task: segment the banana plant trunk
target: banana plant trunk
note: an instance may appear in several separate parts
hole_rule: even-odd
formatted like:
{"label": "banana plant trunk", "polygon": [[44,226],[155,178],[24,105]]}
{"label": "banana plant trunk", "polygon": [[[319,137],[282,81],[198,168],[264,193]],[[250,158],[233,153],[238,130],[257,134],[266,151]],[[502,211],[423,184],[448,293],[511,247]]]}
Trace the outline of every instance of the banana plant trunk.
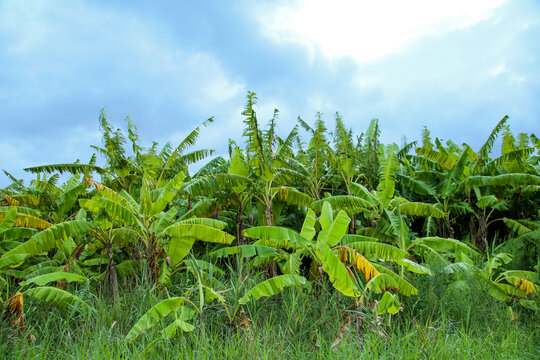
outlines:
{"label": "banana plant trunk", "polygon": [[478,217],[478,225],[477,240],[475,245],[482,251],[485,253],[486,249],[486,245],[488,236],[487,225],[487,221],[483,213],[484,212],[481,212]]}
{"label": "banana plant trunk", "polygon": [[243,227],[244,218],[243,214],[241,214],[238,216],[237,225],[237,241],[238,245],[244,245],[245,243],[245,238],[243,234],[244,226]]}
{"label": "banana plant trunk", "polygon": [[[271,201],[270,203],[269,201],[265,207],[265,215],[267,226],[273,226],[273,219],[272,208]],[[269,265],[269,270],[268,268],[269,274],[269,278],[272,278],[278,275],[277,272],[277,266],[275,261],[272,261]]]}
{"label": "banana plant trunk", "polygon": [[441,229],[442,237],[449,238],[454,238],[454,230],[451,225],[450,220],[447,215],[443,220],[443,225],[442,223]]}
{"label": "banana plant trunk", "polygon": [[146,278],[149,284],[154,284],[157,282],[159,275],[159,268],[157,260],[158,253],[157,250],[157,240],[154,233],[150,233],[149,236],[148,247],[147,247],[145,256],[146,258],[146,267],[145,272]]}
{"label": "banana plant trunk", "polygon": [[112,302],[113,304],[117,303],[118,299],[118,292],[117,275],[115,263],[114,263],[112,247],[107,247],[107,255],[108,261],[106,270],[105,275],[105,289],[107,296]]}
{"label": "banana plant trunk", "polygon": [[475,216],[472,214],[470,214],[469,217],[469,231],[471,243],[475,244],[476,246],[477,242],[477,230],[475,220]]}

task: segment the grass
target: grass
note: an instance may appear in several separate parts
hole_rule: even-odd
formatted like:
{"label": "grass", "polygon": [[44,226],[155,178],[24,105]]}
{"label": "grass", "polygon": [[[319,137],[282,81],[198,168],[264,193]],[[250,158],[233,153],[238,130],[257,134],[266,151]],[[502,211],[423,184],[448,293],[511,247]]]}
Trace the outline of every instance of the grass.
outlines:
{"label": "grass", "polygon": [[[125,342],[125,336],[133,325],[151,306],[167,296],[166,292],[128,284],[123,291],[118,305],[114,306],[94,294],[99,293],[89,285],[75,290],[76,294],[95,307],[95,312],[81,313],[75,309],[63,310],[27,299],[25,305],[26,330],[16,337],[8,338],[10,320],[5,317],[0,332],[0,357],[7,359],[218,359],[357,359],[361,358],[372,359],[540,359],[539,328],[537,314],[513,307],[519,318],[512,322],[505,304],[493,300],[479,289],[473,289],[469,295],[444,292],[444,282],[422,279],[415,282],[421,294],[403,301],[403,310],[389,319],[387,315],[381,319],[384,325],[369,325],[377,321],[370,311],[345,310],[352,302],[338,294],[327,285],[309,292],[305,289],[287,289],[283,294],[253,302],[244,307],[245,315],[252,321],[248,327],[230,323],[224,306],[209,305],[200,317],[194,321],[195,330],[171,340],[163,339],[161,332],[171,321],[170,317],[131,343]],[[226,302],[233,304],[257,280],[253,277],[241,278],[237,276],[227,282]],[[365,319],[350,324],[339,345],[332,350],[331,346],[340,328],[340,319],[347,316]],[[181,275],[172,282],[183,286],[172,286],[168,296],[190,296],[181,290],[193,285],[187,276]],[[36,338],[35,343],[29,339],[30,333]],[[192,298],[196,303],[198,294],[194,292]]]}

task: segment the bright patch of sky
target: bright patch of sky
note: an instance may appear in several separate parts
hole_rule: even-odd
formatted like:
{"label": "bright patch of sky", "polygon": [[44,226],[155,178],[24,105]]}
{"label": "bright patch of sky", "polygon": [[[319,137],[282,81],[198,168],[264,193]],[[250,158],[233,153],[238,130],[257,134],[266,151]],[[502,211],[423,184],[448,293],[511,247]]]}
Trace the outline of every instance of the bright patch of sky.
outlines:
{"label": "bright patch of sky", "polygon": [[[218,154],[225,154],[229,137],[241,143],[243,103],[248,90],[256,91],[259,98],[259,118],[264,125],[271,117],[275,107],[280,109],[279,130],[284,136],[294,125],[298,116],[311,123],[317,110],[323,112],[329,128],[333,127],[334,113],[339,110],[348,126],[358,133],[364,131],[372,118],[380,118],[383,141],[399,143],[403,135],[412,140],[418,139],[425,124],[435,136],[480,146],[499,119],[508,113],[513,132],[540,132],[540,41],[540,4],[536,1],[388,1],[246,1],[147,1],[21,0],[0,0],[0,117],[2,124],[0,143],[0,166],[18,177],[31,178],[21,168],[37,165],[88,160],[92,153],[89,144],[101,144],[97,120],[100,109],[105,106],[114,126],[125,127],[123,120],[129,113],[137,125],[144,144],[172,142],[173,147],[196,126],[212,115],[216,121],[203,131],[198,148],[214,148]],[[10,183],[9,179],[0,174],[0,188]]]}
{"label": "bright patch of sky", "polygon": [[448,1],[419,0],[403,1],[396,0],[360,1],[335,0],[331,2],[322,0],[305,0],[293,5],[283,5],[275,8],[271,3],[262,6],[259,15],[267,36],[278,42],[289,41],[296,42],[309,48],[315,57],[319,50],[330,59],[346,56],[350,56],[358,63],[372,62],[407,49],[411,45],[427,37],[439,37],[453,31],[466,29],[494,16],[494,10],[502,5],[504,1],[488,0],[470,1],[466,0]]}

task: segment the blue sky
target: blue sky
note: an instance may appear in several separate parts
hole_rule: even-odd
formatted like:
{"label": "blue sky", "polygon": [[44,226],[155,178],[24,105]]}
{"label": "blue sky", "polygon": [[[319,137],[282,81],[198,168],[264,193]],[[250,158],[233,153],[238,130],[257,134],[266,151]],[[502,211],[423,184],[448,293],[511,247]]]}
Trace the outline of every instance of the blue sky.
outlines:
{"label": "blue sky", "polygon": [[[242,125],[241,112],[247,90],[255,91],[259,98],[258,117],[265,123],[276,107],[280,110],[279,132],[286,134],[294,125],[298,116],[311,123],[317,110],[323,112],[329,127],[333,127],[333,114],[339,110],[347,125],[358,133],[364,131],[372,118],[380,118],[383,141],[399,143],[403,135],[410,140],[419,139],[422,126],[427,125],[434,136],[479,147],[499,119],[508,113],[513,132],[540,133],[540,3],[536,1],[435,1],[431,0],[391,1],[204,1],[42,1],[4,0],[0,2],[0,114],[2,133],[0,140],[0,167],[20,177],[30,178],[21,169],[36,165],[88,160],[92,153],[89,144],[101,144],[97,120],[100,109],[105,107],[114,125],[123,128],[125,115],[131,115],[145,144],[170,141],[175,145],[194,127],[212,115],[216,122],[203,131],[198,147],[216,149],[218,154],[225,153],[229,137],[240,141]],[[0,173],[0,188],[10,181]]]}

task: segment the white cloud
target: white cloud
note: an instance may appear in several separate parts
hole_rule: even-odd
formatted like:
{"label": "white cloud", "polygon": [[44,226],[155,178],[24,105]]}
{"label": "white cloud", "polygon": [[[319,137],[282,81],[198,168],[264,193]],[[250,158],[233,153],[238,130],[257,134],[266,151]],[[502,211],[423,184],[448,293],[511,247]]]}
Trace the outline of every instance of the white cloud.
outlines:
{"label": "white cloud", "polygon": [[516,73],[513,69],[508,68],[506,64],[504,63],[503,63],[498,65],[491,69],[488,73],[489,76],[494,77],[505,76],[505,77],[509,82],[514,83],[522,83],[526,81],[527,81],[528,77],[521,74]]}
{"label": "white cloud", "polygon": [[506,65],[503,63],[495,67],[490,71],[489,70],[489,75],[493,76],[497,76],[502,74],[507,71]]}
{"label": "white cloud", "polygon": [[330,59],[346,56],[350,56],[358,62],[363,63],[377,60],[393,53],[398,52],[424,37],[441,35],[448,32],[466,28],[492,17],[495,9],[501,5],[505,0],[457,0],[453,1],[417,0],[404,1],[398,0],[364,1],[336,0],[332,1],[322,0],[302,0],[293,5],[283,5],[276,7],[269,4],[257,7],[258,18],[266,35],[277,42],[294,42],[304,45],[314,54],[319,50]]}

